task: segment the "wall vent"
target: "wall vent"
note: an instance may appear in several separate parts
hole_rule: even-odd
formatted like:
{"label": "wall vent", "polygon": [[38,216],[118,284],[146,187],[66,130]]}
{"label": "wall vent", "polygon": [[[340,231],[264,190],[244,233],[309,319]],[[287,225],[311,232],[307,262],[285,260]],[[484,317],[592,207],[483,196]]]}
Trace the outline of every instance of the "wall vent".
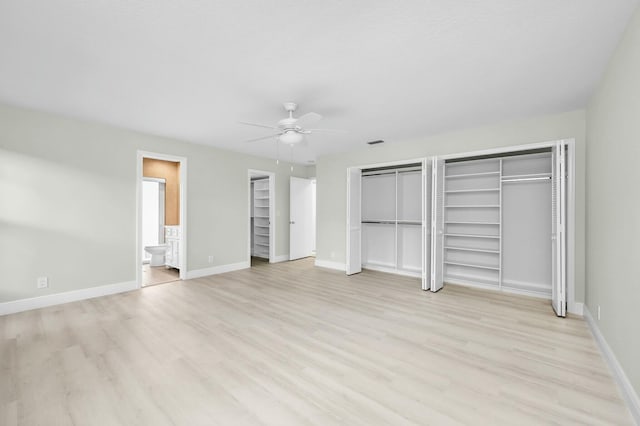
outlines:
{"label": "wall vent", "polygon": [[373,141],[367,142],[367,144],[372,146],[374,145],[383,144],[384,142],[384,140],[377,140]]}

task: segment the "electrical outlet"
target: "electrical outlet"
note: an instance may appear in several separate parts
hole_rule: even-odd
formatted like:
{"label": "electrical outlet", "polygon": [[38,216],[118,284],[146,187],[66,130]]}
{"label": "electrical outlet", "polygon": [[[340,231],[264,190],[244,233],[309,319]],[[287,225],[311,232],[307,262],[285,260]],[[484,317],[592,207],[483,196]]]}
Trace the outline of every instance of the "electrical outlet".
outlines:
{"label": "electrical outlet", "polygon": [[208,262],[209,264],[213,263],[213,256],[211,255],[209,256],[208,257]]}
{"label": "electrical outlet", "polygon": [[600,320],[601,318],[601,309],[600,305],[598,305],[597,310],[597,319]]}
{"label": "electrical outlet", "polygon": [[37,278],[37,288],[40,289],[46,288],[49,286],[48,283],[48,279],[46,276],[42,276]]}

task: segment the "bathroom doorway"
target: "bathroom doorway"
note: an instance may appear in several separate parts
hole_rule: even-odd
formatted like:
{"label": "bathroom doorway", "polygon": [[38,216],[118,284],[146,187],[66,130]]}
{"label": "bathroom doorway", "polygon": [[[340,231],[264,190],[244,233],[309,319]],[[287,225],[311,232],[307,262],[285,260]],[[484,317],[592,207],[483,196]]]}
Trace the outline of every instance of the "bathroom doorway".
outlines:
{"label": "bathroom doorway", "polygon": [[172,282],[185,278],[186,274],[186,169],[186,159],[167,155],[138,151],[137,203],[138,219],[137,227],[136,274],[138,286],[141,287]]}

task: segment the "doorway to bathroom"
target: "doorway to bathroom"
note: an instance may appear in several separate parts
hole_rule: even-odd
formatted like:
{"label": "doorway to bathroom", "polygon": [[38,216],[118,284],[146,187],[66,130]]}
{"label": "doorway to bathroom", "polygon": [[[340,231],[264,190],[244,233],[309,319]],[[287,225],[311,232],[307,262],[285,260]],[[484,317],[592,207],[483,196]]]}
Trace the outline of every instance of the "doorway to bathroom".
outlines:
{"label": "doorway to bathroom", "polygon": [[168,283],[184,279],[186,274],[185,262],[186,256],[186,229],[185,225],[186,211],[186,159],[162,154],[138,151],[137,209],[138,213],[137,234],[137,269],[136,276],[139,287]]}

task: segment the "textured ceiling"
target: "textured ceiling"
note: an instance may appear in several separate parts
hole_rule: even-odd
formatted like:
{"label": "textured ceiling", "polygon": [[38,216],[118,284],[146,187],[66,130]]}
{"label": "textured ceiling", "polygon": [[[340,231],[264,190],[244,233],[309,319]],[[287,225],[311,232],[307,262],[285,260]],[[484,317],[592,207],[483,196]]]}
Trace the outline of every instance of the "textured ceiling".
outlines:
{"label": "textured ceiling", "polygon": [[[300,104],[299,114],[314,110],[326,117],[318,126],[345,130],[345,134],[311,135],[309,147],[295,147],[295,162],[306,162],[320,155],[364,147],[365,141],[377,139],[396,141],[454,129],[532,115],[558,112],[583,107],[598,81],[635,6],[637,0],[483,0],[348,1],[260,0],[235,1],[169,0],[0,0],[0,101],[80,117],[165,136],[271,157],[277,155],[274,141],[246,143],[242,140],[266,134],[259,129],[237,125],[240,120],[273,123],[285,116],[281,103],[290,100]],[[288,160],[289,149],[280,149],[280,154]]]}

